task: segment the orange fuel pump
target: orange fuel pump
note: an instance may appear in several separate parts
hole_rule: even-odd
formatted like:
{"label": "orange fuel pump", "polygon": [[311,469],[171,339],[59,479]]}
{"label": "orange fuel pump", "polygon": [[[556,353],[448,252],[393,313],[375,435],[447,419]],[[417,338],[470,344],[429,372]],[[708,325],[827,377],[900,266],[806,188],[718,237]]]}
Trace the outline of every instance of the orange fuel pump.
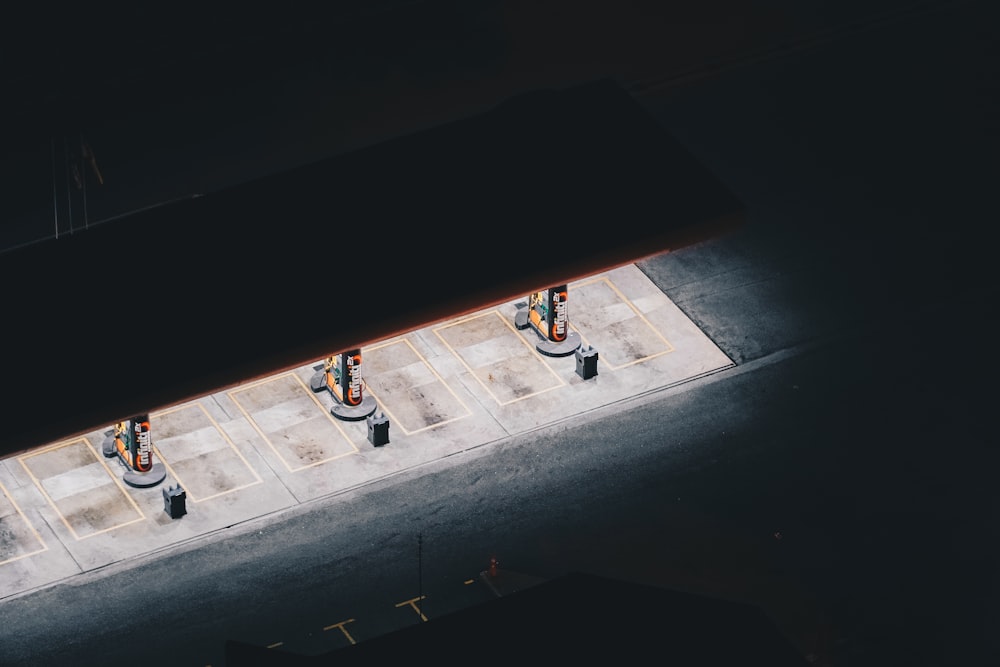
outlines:
{"label": "orange fuel pump", "polygon": [[355,348],[328,357],[321,366],[315,367],[316,372],[311,379],[310,386],[314,392],[328,391],[336,403],[329,409],[336,418],[349,421],[358,421],[366,418],[376,410],[377,404],[373,398],[365,395],[362,373],[362,355],[360,349]]}
{"label": "orange fuel pump", "polygon": [[530,294],[527,304],[520,307],[515,317],[515,324],[518,329],[532,328],[542,340],[535,345],[539,352],[548,356],[569,356],[582,344],[579,334],[569,329],[568,316],[568,286],[564,284]]}
{"label": "orange fuel pump", "polygon": [[126,470],[123,476],[124,481],[132,486],[141,487],[149,487],[161,483],[166,475],[165,466],[161,463],[154,462],[149,414],[142,414],[118,423],[107,433],[103,448],[104,455],[109,458],[116,456]]}

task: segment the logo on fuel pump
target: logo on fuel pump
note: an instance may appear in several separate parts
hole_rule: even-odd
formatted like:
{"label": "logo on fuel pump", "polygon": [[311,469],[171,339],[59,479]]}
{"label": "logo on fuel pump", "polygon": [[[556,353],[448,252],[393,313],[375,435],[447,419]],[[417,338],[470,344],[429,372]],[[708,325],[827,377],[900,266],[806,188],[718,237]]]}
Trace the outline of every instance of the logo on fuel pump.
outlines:
{"label": "logo on fuel pump", "polygon": [[142,420],[143,421],[135,420],[134,425],[135,445],[136,451],[135,451],[133,467],[140,472],[148,472],[152,467],[150,426],[148,421]]}
{"label": "logo on fuel pump", "polygon": [[362,361],[360,351],[350,355],[346,355],[346,390],[344,398],[344,402],[352,406],[356,406],[362,404],[362,388],[361,365]]}
{"label": "logo on fuel pump", "polygon": [[551,339],[555,341],[562,341],[566,339],[567,333],[567,291],[562,290],[553,292],[552,297],[554,315]]}

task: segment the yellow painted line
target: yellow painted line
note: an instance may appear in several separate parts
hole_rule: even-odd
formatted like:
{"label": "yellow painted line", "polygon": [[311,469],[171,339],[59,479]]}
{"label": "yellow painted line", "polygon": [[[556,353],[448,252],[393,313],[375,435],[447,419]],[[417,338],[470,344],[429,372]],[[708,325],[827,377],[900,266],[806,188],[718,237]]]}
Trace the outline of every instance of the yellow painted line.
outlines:
{"label": "yellow painted line", "polygon": [[425,623],[428,619],[416,603],[423,600],[427,597],[422,595],[415,598],[398,603],[394,607],[399,608],[406,606],[410,606]]}
{"label": "yellow painted line", "polygon": [[355,622],[354,617],[341,622],[326,626],[322,630],[327,631],[338,628],[351,644],[356,644],[355,639],[350,634],[345,627],[347,624]]}
{"label": "yellow painted line", "polygon": [[[51,506],[67,529],[73,536],[78,541],[111,531],[121,527],[133,524],[146,518],[143,512],[128,492],[121,480],[112,473],[103,457],[99,456],[95,449],[86,437],[75,439],[54,444],[23,456],[18,459],[24,469]],[[138,514],[138,518],[99,530],[84,536],[79,535],[59,509],[57,504],[45,490],[41,482],[34,474],[26,462],[26,459],[81,443],[86,447],[109,476]],[[118,460],[116,455],[113,460]]]}
{"label": "yellow painted line", "polygon": [[88,439],[84,437],[82,439],[97,461],[100,462],[131,505],[139,515],[139,518],[120,524],[106,528],[84,537],[91,537],[95,535],[102,534],[126,525],[130,525],[139,521],[147,519],[139,506],[132,497],[120,476],[115,476],[108,467],[109,460],[118,460],[117,457],[111,459],[105,458],[98,453],[96,449]]}
{"label": "yellow painted line", "polygon": [[[434,332],[440,340],[468,371],[491,397],[500,405],[507,405],[539,395],[566,385],[565,381],[553,370],[545,358],[525,338],[497,309],[494,309],[459,319],[441,327],[435,328]],[[507,401],[501,401],[489,387],[478,375],[458,351],[453,348],[444,338],[440,332],[445,329],[463,324],[470,321],[491,315],[495,315],[527,349],[557,381],[556,385]]]}
{"label": "yellow painted line", "polygon": [[261,478],[242,454],[224,430],[201,403],[195,402],[190,404],[180,406],[149,415],[151,418],[177,412],[194,407],[199,408],[211,424],[250,472],[256,481],[245,484],[214,494],[200,498],[195,497],[188,489],[182,479],[171,466],[166,458],[162,455],[157,447],[153,445],[154,452],[177,483],[184,489],[187,500],[196,503],[215,498],[247,488],[263,482]]}
{"label": "yellow painted line", "polygon": [[401,344],[407,345],[415,355],[448,391],[465,411],[466,415],[446,420],[427,426],[418,429],[410,430],[405,429],[400,422],[372,389],[367,391],[375,398],[383,412],[388,416],[393,425],[397,427],[407,436],[422,432],[464,419],[473,413],[452,388],[408,339],[404,337],[400,340],[387,342],[370,347],[369,351],[381,349],[394,345]]}
{"label": "yellow painted line", "polygon": [[[228,394],[234,403],[255,430],[286,468],[290,472],[296,472],[320,465],[348,456],[356,454],[360,451],[330,412],[328,408],[317,398],[309,387],[295,373],[290,372],[257,381],[228,392]],[[296,467],[292,467],[249,413],[236,398],[236,394],[249,390],[255,387],[289,377],[299,384],[307,396],[314,402],[321,412],[335,428],[352,450],[308,464]]]}
{"label": "yellow painted line", "polygon": [[0,485],[0,491],[9,501],[17,514],[19,515],[41,546],[40,549],[16,556],[0,561],[0,565],[10,563],[48,550],[47,545],[29,521],[13,497],[7,490],[1,482]]}
{"label": "yellow painted line", "polygon": [[[598,350],[602,364],[611,370],[616,370],[647,361],[674,352],[676,349],[670,341],[648,319],[622,291],[607,277],[596,277],[579,282],[575,287],[583,287],[601,282],[605,283],[635,314],[665,345],[667,349],[657,353],[619,365],[609,363],[605,353]],[[584,338],[584,334],[574,327],[577,332]],[[588,341],[583,341],[589,345]]]}
{"label": "yellow painted line", "polygon": [[[378,398],[377,393],[373,391],[365,383],[365,389],[376,401],[381,411],[387,415],[391,423],[402,431],[404,435],[410,435],[415,431],[409,431],[405,429],[397,418],[384,402]],[[369,351],[381,349],[394,345],[399,344],[399,341],[391,341],[367,348]],[[412,345],[409,345],[414,352],[416,352]],[[408,345],[410,341],[405,341]],[[417,353],[418,357],[421,356]]]}

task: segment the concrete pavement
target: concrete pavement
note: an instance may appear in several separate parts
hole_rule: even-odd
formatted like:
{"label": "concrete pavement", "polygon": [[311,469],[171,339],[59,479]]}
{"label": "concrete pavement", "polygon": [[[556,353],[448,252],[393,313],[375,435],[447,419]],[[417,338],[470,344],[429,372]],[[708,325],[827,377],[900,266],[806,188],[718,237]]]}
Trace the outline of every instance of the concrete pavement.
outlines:
{"label": "concrete pavement", "polygon": [[[536,346],[542,339],[533,328],[518,329],[514,322],[522,300],[440,323],[362,348],[364,392],[376,402],[375,415],[389,419],[389,443],[375,445],[367,419],[343,420],[330,413],[337,401],[330,392],[311,390],[310,381],[323,361],[150,414],[154,459],[166,469],[164,481],[145,487],[125,482],[126,467],[117,456],[105,457],[101,447],[112,427],[24,452],[0,462],[0,598],[19,595],[127,560],[147,556],[276,513],[418,468],[425,463],[544,427],[607,404],[732,368],[735,364],[633,264],[568,284],[569,325],[598,355],[597,376],[582,372],[575,354],[556,356],[541,354]],[[184,491],[183,516],[171,516],[165,492],[179,488]],[[66,394],[53,394],[53,411]],[[77,386],[85,390],[85,379],[77,377]]]}

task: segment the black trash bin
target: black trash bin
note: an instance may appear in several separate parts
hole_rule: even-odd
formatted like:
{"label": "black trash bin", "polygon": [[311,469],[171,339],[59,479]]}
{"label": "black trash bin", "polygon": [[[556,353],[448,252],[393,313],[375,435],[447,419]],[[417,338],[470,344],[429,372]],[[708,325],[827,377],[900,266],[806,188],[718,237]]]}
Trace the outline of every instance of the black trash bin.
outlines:
{"label": "black trash bin", "polygon": [[389,442],[388,430],[389,432],[389,419],[381,413],[377,414],[370,415],[366,418],[368,429],[368,440],[375,446],[382,446]]}
{"label": "black trash bin", "polygon": [[176,519],[186,514],[186,493],[179,484],[175,486],[169,486],[162,490],[164,501],[164,511],[169,515],[171,519]]}
{"label": "black trash bin", "polygon": [[576,373],[585,380],[589,379],[597,375],[598,352],[591,345],[584,347],[582,346],[575,351],[576,365]]}

